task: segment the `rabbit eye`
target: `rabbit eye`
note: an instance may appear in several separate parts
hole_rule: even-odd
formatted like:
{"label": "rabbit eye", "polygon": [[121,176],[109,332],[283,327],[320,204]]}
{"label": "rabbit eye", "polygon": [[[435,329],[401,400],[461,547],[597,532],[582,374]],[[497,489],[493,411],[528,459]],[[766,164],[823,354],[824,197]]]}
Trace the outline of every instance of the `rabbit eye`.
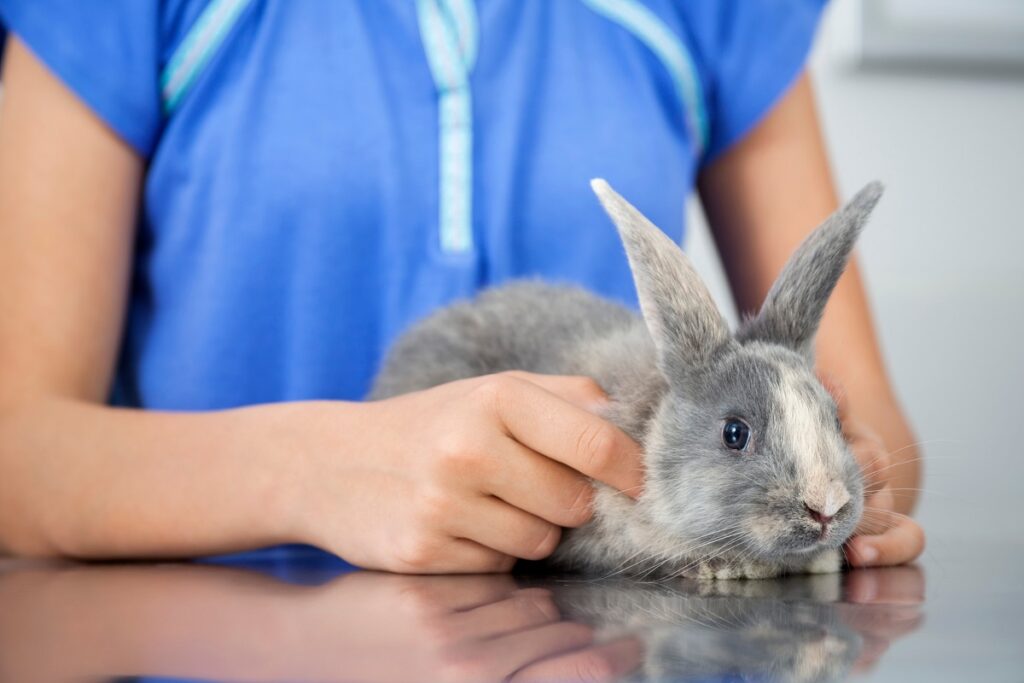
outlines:
{"label": "rabbit eye", "polygon": [[724,445],[728,448],[734,450],[744,450],[748,443],[750,435],[750,429],[748,425],[740,419],[735,418],[731,418],[726,420],[723,428],[722,437]]}

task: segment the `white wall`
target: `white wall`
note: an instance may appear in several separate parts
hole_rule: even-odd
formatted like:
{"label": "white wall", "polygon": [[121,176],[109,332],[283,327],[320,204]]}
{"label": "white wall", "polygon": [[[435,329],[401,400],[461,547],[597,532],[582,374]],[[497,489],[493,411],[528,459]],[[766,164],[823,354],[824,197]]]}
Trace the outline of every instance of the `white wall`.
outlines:
{"label": "white wall", "polygon": [[[856,28],[855,0],[834,0],[819,37],[813,60],[821,112],[840,188],[847,197],[869,179],[881,178],[889,189],[861,242],[861,257],[890,370],[926,453],[925,491],[920,513],[933,548],[970,535],[1024,540],[1017,507],[1024,482],[1024,240],[1024,78],[980,78],[917,72],[859,72],[847,63]],[[693,210],[688,249],[702,273],[710,273],[719,302],[727,299],[725,284],[701,217]]]}

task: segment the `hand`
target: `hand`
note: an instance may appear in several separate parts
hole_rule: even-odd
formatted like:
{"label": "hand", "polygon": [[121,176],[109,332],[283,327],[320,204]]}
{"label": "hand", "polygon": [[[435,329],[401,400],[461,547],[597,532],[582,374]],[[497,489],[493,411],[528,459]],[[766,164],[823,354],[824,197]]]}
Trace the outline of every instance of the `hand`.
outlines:
{"label": "hand", "polygon": [[636,497],[642,483],[641,448],[616,427],[592,413],[604,405],[604,394],[592,379],[508,372],[459,381],[389,399],[356,405],[343,412],[330,403],[319,404],[307,418],[295,503],[299,538],[332,551],[360,567],[411,573],[488,572],[509,570],[517,558],[540,560],[554,551],[563,527],[577,527],[590,519],[593,490],[591,477]]}
{"label": "hand", "polygon": [[846,556],[851,566],[860,567],[896,565],[914,561],[924,549],[925,539],[923,530],[914,519],[895,510],[895,500],[889,481],[893,460],[881,438],[865,424],[850,415],[847,401],[840,399],[839,404],[844,433],[861,467],[866,482],[864,515],[853,537],[846,545]]}

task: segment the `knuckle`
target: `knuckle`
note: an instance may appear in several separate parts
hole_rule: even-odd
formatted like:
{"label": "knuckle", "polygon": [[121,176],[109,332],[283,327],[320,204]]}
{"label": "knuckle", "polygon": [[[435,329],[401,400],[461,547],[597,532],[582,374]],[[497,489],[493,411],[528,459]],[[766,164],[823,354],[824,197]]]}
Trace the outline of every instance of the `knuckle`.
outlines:
{"label": "knuckle", "polygon": [[891,456],[882,444],[878,443],[871,443],[866,446],[865,451],[868,466],[877,473],[882,473],[887,469],[891,462]]}
{"label": "knuckle", "polygon": [[476,388],[479,397],[487,401],[493,406],[498,405],[516,387],[522,382],[512,371],[508,371],[499,373],[485,376],[480,381]]}
{"label": "knuckle", "polygon": [[529,549],[522,557],[529,560],[539,560],[547,557],[554,552],[560,540],[561,535],[561,531],[559,527],[545,524],[542,529],[537,538],[528,543]]}
{"label": "knuckle", "polygon": [[521,370],[507,370],[497,373],[495,376],[505,380],[524,381],[529,381],[531,374]]}
{"label": "knuckle", "polygon": [[438,593],[436,585],[429,582],[424,582],[417,577],[411,577],[404,582],[398,584],[397,594],[401,596],[403,605],[415,619],[419,623],[425,623],[429,625],[429,620],[436,615],[436,609],[443,596]]}
{"label": "knuckle", "polygon": [[492,674],[481,660],[472,656],[460,648],[452,648],[450,652],[444,654],[439,669],[440,680],[446,683],[479,683],[493,678]]}
{"label": "knuckle", "polygon": [[441,490],[429,488],[420,493],[416,506],[420,520],[429,528],[435,529],[442,528],[452,520],[457,513],[457,506],[453,496]]}
{"label": "knuckle", "polygon": [[[439,646],[455,641],[459,635],[459,629],[447,612],[435,612],[424,617],[417,627],[425,642],[439,644]],[[433,608],[437,607],[436,602]]]}
{"label": "knuckle", "polygon": [[508,573],[512,570],[518,558],[505,555],[496,554],[484,567],[484,571],[495,573]]}
{"label": "knuckle", "polygon": [[556,609],[550,597],[520,593],[511,598],[512,606],[516,613],[516,623],[523,624],[545,623],[553,620],[551,615],[556,613]]}
{"label": "knuckle", "polygon": [[573,378],[577,385],[579,392],[583,395],[593,399],[599,399],[605,397],[605,392],[598,382],[592,378],[587,376],[578,376]]}
{"label": "knuckle", "polygon": [[574,663],[572,680],[588,683],[596,683],[611,680],[615,674],[614,666],[602,652],[590,651],[578,657]]}
{"label": "knuckle", "polygon": [[587,423],[579,432],[576,444],[576,451],[586,469],[586,474],[593,474],[605,471],[613,461],[615,453],[615,437],[610,426],[606,423],[594,420]]}
{"label": "knuckle", "polygon": [[425,535],[413,534],[399,543],[396,552],[396,558],[399,570],[414,573],[427,571],[434,567],[438,560],[438,549],[437,544],[428,539]]}
{"label": "knuckle", "polygon": [[591,519],[593,515],[593,510],[594,488],[588,481],[582,481],[577,487],[575,491],[570,493],[570,502],[566,512],[565,526],[574,527],[583,525]]}
{"label": "knuckle", "polygon": [[881,464],[881,460],[887,457],[885,450],[878,444],[868,440],[859,440],[853,445],[853,449],[862,468],[869,470],[875,469]]}
{"label": "knuckle", "polygon": [[478,461],[480,450],[470,436],[460,431],[454,431],[441,437],[437,445],[436,456],[433,460],[433,468],[436,474],[444,475],[464,473],[467,467],[471,467]]}

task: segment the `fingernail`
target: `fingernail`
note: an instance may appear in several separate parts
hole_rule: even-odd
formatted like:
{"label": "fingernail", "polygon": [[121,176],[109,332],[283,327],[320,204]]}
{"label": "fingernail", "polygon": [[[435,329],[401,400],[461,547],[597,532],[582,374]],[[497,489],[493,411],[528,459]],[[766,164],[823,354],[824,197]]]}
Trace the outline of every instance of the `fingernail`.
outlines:
{"label": "fingernail", "polygon": [[860,560],[865,563],[870,563],[878,559],[879,555],[879,551],[875,547],[868,545],[861,545],[858,551],[858,555]]}

